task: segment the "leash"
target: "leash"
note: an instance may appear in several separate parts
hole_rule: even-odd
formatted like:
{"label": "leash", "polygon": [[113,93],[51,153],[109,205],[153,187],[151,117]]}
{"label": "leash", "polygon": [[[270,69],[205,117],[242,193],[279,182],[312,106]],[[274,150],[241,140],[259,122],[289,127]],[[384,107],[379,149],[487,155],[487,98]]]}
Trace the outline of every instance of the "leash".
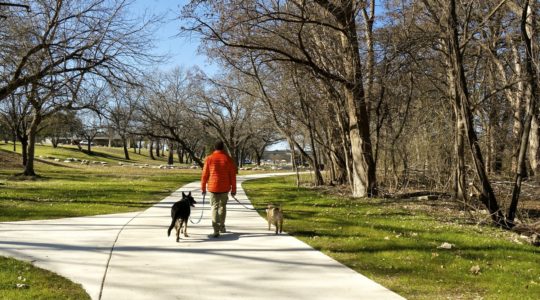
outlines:
{"label": "leash", "polygon": [[239,201],[235,196],[231,195],[233,199],[246,209],[249,210],[257,211],[258,210],[263,210],[261,209],[252,208],[248,207]]}
{"label": "leash", "polygon": [[193,222],[192,218],[191,220],[191,215],[189,219],[192,224],[196,224],[200,223],[200,222],[202,219],[204,210],[205,202],[205,198],[206,194],[203,194],[203,207],[202,205],[200,216],[197,222]]}

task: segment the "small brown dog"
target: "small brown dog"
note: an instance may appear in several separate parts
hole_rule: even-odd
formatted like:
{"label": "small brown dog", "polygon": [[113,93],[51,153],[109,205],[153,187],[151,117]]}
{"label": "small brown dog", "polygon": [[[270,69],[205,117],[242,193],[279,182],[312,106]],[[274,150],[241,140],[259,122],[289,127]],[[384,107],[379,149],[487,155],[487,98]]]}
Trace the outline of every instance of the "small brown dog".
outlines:
{"label": "small brown dog", "polygon": [[271,228],[271,224],[274,224],[275,228],[275,234],[282,233],[283,221],[283,212],[281,207],[277,207],[271,204],[269,204],[266,210],[268,223],[268,230],[272,229]]}

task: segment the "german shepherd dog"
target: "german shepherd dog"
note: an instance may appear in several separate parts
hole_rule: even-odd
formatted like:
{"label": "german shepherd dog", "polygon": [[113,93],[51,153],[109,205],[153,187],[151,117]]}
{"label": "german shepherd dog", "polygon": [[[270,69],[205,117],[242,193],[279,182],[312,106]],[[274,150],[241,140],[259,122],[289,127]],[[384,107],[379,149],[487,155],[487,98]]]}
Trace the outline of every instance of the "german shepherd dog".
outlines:
{"label": "german shepherd dog", "polygon": [[271,228],[271,224],[274,224],[275,228],[275,234],[282,233],[283,221],[283,211],[281,207],[277,207],[271,204],[269,204],[266,210],[267,216],[268,226],[268,230],[272,229]]}
{"label": "german shepherd dog", "polygon": [[187,231],[188,221],[191,211],[191,207],[194,207],[196,202],[192,196],[190,191],[187,195],[182,191],[182,199],[177,202],[173,205],[171,209],[171,213],[172,221],[167,233],[169,237],[172,230],[174,226],[176,230],[176,242],[179,242],[180,238],[179,236],[183,231],[184,237],[188,237]]}

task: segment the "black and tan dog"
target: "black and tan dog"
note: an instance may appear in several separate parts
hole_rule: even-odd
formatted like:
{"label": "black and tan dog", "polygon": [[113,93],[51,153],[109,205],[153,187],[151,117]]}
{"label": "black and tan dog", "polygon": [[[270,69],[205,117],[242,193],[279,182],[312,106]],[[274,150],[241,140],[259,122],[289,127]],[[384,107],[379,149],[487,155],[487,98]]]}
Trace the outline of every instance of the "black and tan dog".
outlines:
{"label": "black and tan dog", "polygon": [[266,210],[267,216],[268,226],[268,230],[272,229],[271,228],[271,224],[274,224],[275,228],[275,234],[282,233],[283,221],[283,211],[281,207],[277,207],[271,204],[269,204]]}
{"label": "black and tan dog", "polygon": [[176,241],[179,242],[180,238],[179,236],[182,231],[184,233],[184,237],[188,237],[187,231],[188,221],[191,211],[191,207],[193,207],[196,202],[192,196],[190,191],[187,195],[182,191],[182,199],[174,204],[171,209],[171,213],[172,221],[170,226],[168,229],[168,236],[170,236],[171,231],[174,226],[176,230]]}

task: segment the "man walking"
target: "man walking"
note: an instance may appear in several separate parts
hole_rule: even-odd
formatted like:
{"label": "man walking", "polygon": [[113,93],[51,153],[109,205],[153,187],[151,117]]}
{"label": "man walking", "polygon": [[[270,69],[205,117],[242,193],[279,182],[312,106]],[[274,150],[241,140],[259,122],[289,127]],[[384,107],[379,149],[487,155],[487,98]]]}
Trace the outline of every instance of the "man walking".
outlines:
{"label": "man walking", "polygon": [[217,238],[220,234],[225,232],[226,205],[228,200],[229,191],[233,197],[236,193],[236,167],[232,159],[224,150],[224,145],[222,141],[217,141],[214,147],[214,152],[206,158],[201,178],[201,189],[204,196],[207,190],[211,193],[211,204],[213,233],[211,237]]}

